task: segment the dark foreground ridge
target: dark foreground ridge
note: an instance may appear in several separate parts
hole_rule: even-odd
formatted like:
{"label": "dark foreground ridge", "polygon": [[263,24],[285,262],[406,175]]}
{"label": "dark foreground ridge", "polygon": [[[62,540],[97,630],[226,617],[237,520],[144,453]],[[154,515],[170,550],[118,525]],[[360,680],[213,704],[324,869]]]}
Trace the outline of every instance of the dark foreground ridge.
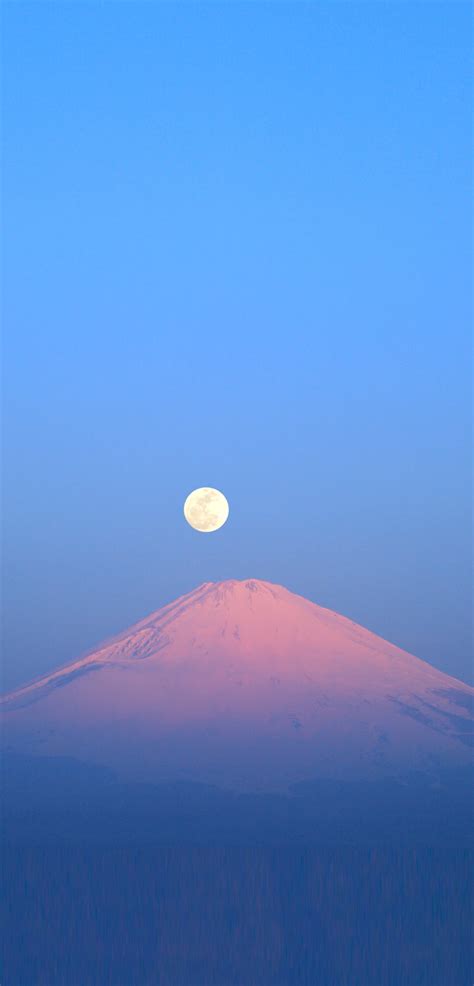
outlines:
{"label": "dark foreground ridge", "polygon": [[316,781],[295,786],[289,795],[238,795],[200,784],[122,784],[110,770],[65,758],[30,758],[8,755],[4,762],[4,901],[2,981],[11,986],[471,986],[473,979],[471,869],[471,786],[463,771],[445,778],[443,786],[430,786],[424,774],[399,783]]}
{"label": "dark foreground ridge", "polygon": [[469,986],[472,982],[470,867],[467,851],[438,849],[239,847],[49,847],[10,850],[5,861],[6,917],[3,926],[3,981],[10,986]]}

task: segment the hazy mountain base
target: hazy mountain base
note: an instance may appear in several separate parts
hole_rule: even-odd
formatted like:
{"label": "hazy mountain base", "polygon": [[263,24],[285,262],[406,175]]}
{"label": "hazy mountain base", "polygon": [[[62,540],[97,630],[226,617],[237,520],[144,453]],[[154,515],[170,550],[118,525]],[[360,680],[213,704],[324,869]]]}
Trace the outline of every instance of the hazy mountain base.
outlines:
{"label": "hazy mountain base", "polygon": [[210,847],[151,848],[49,847],[10,849],[5,862],[6,883],[2,981],[9,986],[329,986],[471,986],[473,967],[470,937],[472,913],[467,850],[413,849]]}
{"label": "hazy mountain base", "polygon": [[295,784],[289,794],[238,794],[202,784],[181,782],[153,785],[118,782],[112,771],[68,758],[30,758],[7,754],[3,762],[4,834],[6,844],[19,845],[61,844],[124,845],[325,845],[416,847],[425,846],[469,848],[473,841],[472,773],[463,768],[434,778],[413,773],[397,780],[347,782],[316,779],[312,783]]}

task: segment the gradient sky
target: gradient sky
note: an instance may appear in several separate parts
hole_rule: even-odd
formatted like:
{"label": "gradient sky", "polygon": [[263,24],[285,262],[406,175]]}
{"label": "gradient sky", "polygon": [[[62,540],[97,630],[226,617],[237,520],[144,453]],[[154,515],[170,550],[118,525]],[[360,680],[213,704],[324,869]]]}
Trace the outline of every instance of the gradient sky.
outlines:
{"label": "gradient sky", "polygon": [[[277,582],[349,617],[463,680],[472,680],[470,616],[469,248],[470,154],[470,5],[460,3],[200,4],[10,2],[4,7],[5,403],[4,688],[67,660],[203,581],[251,577]],[[181,509],[190,489],[217,485],[230,500],[230,520],[220,532],[202,536],[186,526]]]}

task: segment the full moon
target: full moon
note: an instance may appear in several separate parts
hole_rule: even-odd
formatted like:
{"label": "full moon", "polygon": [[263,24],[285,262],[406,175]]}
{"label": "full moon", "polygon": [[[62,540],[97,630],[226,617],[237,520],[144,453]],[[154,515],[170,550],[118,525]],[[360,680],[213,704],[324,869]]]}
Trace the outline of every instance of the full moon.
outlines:
{"label": "full moon", "polygon": [[187,497],[184,506],[184,516],[191,527],[201,532],[212,532],[218,530],[227,520],[229,513],[229,507],[226,497],[218,490],[211,488],[204,487],[193,490]]}

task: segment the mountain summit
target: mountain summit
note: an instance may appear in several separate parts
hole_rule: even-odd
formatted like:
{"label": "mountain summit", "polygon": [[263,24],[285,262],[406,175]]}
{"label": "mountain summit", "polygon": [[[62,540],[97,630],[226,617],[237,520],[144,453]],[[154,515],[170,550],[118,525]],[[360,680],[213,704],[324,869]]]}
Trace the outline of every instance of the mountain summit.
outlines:
{"label": "mountain summit", "polygon": [[206,583],[155,612],[85,656],[4,696],[5,734],[10,750],[41,757],[66,756],[114,769],[123,779],[155,781],[197,781],[239,791],[285,791],[295,784],[319,778],[352,779],[399,777],[416,770],[436,778],[438,771],[467,765],[474,734],[470,713],[474,690],[336,613],[268,582],[251,579]]}

